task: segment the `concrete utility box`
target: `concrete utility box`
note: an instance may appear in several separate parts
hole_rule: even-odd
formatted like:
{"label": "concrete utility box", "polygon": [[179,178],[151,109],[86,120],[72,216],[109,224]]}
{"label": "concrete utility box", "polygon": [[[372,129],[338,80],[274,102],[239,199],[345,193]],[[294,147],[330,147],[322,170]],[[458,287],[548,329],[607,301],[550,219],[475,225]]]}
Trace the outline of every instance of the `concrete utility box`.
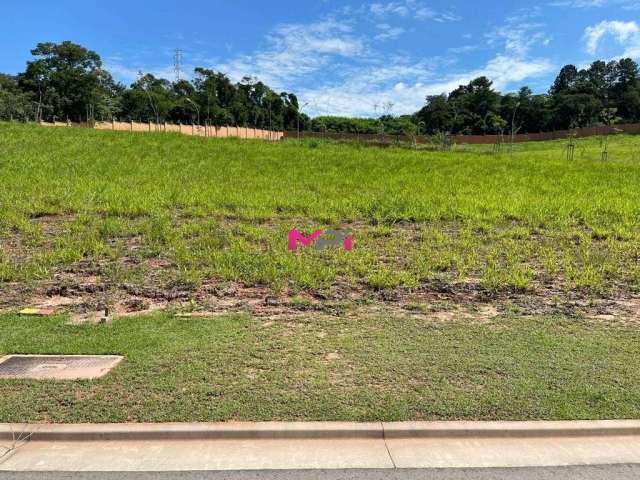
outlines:
{"label": "concrete utility box", "polygon": [[46,379],[65,380],[95,379],[103,376],[122,361],[123,356],[98,355],[9,355],[0,359],[0,379],[31,379],[42,380]]}

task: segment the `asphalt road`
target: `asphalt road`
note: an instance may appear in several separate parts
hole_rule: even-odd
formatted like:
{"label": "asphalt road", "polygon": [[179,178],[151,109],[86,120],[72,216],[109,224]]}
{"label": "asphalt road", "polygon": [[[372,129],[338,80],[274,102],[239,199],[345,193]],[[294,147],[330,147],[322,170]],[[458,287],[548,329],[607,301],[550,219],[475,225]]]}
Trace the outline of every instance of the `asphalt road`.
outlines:
{"label": "asphalt road", "polygon": [[0,472],[0,480],[313,480],[317,479],[336,480],[628,480],[637,480],[640,476],[640,465],[613,465],[611,466],[598,466],[490,469],[464,469],[418,470],[414,469],[400,470],[315,470],[299,471],[283,470],[261,471],[201,472],[151,472],[147,473],[129,472],[86,472],[82,473],[52,472]]}

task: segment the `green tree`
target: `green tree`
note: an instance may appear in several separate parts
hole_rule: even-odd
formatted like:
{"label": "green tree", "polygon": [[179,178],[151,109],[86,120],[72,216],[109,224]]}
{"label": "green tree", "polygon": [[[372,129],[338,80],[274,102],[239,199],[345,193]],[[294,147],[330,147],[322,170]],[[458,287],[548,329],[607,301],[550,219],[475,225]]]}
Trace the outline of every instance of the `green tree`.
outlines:
{"label": "green tree", "polygon": [[17,119],[26,121],[35,117],[35,110],[31,95],[22,91],[19,87],[16,77],[0,74],[0,119],[5,120],[10,120]]}
{"label": "green tree", "polygon": [[102,68],[102,63],[99,54],[66,40],[59,44],[53,43],[40,43],[30,52],[36,59],[27,63],[26,71],[18,76],[18,83],[23,91],[32,94],[37,104],[37,116],[43,118],[67,118],[78,121],[91,119],[97,116],[108,116],[113,114],[114,98],[117,94],[117,89],[110,74]]}
{"label": "green tree", "polygon": [[424,122],[424,131],[428,133],[443,132],[449,132],[453,131],[454,110],[446,94],[427,96],[426,100],[426,104],[416,115],[417,122]]}
{"label": "green tree", "polygon": [[561,69],[552,86],[550,89],[549,94],[553,96],[572,92],[578,79],[578,69],[573,65],[566,65]]}
{"label": "green tree", "polygon": [[130,88],[124,92],[122,100],[123,115],[130,120],[143,121],[148,121],[157,123],[173,120],[170,115],[176,106],[177,102],[176,96],[171,83],[165,79],[157,78],[151,74],[140,75],[138,80],[132,84]]}

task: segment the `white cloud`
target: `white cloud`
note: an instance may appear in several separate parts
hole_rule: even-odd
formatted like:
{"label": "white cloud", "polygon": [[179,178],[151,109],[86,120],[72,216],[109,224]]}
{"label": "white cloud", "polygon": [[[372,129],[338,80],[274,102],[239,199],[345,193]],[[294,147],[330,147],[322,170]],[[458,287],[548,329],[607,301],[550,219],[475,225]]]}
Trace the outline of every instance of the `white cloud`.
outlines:
{"label": "white cloud", "polygon": [[[248,75],[257,77],[275,89],[295,92],[303,103],[310,102],[304,112],[313,115],[328,114],[354,116],[369,116],[382,113],[382,105],[392,103],[394,114],[412,113],[422,107],[427,95],[447,93],[479,76],[485,76],[494,81],[495,88],[501,90],[520,86],[521,82],[543,77],[556,68],[545,58],[532,58],[533,46],[546,44],[551,40],[542,27],[531,20],[533,8],[518,17],[508,18],[504,25],[496,28],[487,37],[494,51],[488,60],[464,70],[457,68],[452,74],[458,55],[481,48],[482,42],[469,42],[470,34],[459,36],[468,40],[458,47],[443,48],[443,56],[426,58],[407,53],[393,55],[388,49],[381,50],[377,41],[391,41],[406,33],[407,25],[400,22],[401,18],[419,20],[448,21],[454,18],[433,12],[417,0],[395,0],[364,5],[357,10],[343,10],[341,16],[325,18],[314,22],[277,25],[265,39],[264,47],[248,54],[232,56],[223,61],[200,62],[206,66],[224,72],[236,81]],[[138,69],[129,69],[116,63],[114,74],[134,80]],[[169,64],[165,78],[172,78]]]}
{"label": "white cloud", "polygon": [[364,44],[362,40],[353,35],[351,25],[331,18],[317,22],[308,24],[281,24],[267,37],[268,47],[264,51],[238,57],[228,62],[216,65],[217,69],[226,73],[232,78],[238,79],[246,75],[256,76],[266,83],[277,87],[288,81],[312,74],[325,66],[335,57],[352,58],[364,52]]}
{"label": "white cloud", "polygon": [[401,27],[392,27],[390,24],[383,23],[375,26],[380,32],[374,37],[379,40],[393,40],[397,38],[404,33],[405,33],[405,29]]}
{"label": "white cloud", "polygon": [[454,75],[449,75],[438,81],[433,81],[436,71],[425,64],[384,66],[354,72],[343,84],[322,86],[301,91],[301,97],[310,104],[310,112],[316,115],[329,114],[351,116],[368,116],[381,113],[380,108],[375,108],[390,102],[394,105],[393,113],[398,114],[415,112],[424,105],[425,96],[451,92],[460,85],[469,83],[474,78],[485,76],[494,81],[494,87],[502,91],[515,83],[548,74],[553,71],[554,65],[546,59],[531,59],[525,60],[503,55],[498,55],[492,59],[482,68]]}
{"label": "white cloud", "polygon": [[640,4],[635,0],[558,0],[549,3],[550,6],[583,9],[609,7],[619,7],[625,10],[640,10]]}
{"label": "white cloud", "polygon": [[409,8],[405,5],[399,3],[393,2],[385,3],[374,3],[370,5],[370,11],[375,15],[379,16],[383,16],[389,14],[393,14],[398,15],[404,17],[408,16],[410,12]]}
{"label": "white cloud", "polygon": [[[481,67],[453,74],[440,74],[449,70],[456,63],[456,59],[450,56],[412,62],[406,58],[386,59],[374,65],[352,68],[347,71],[343,81],[300,90],[301,98],[310,103],[312,114],[328,114],[366,116],[382,113],[374,107],[393,102],[395,114],[410,113],[416,111],[423,106],[426,96],[447,93],[479,76],[485,76],[492,80],[496,89],[503,90],[531,79],[540,78],[553,72],[555,65],[546,58],[532,58],[530,54],[535,46],[548,45],[552,38],[544,32],[544,25],[531,22],[536,11],[528,11],[507,19],[503,25],[496,28],[487,35],[490,45],[499,51]],[[462,47],[449,49],[449,53],[459,54],[477,49],[477,45],[466,45]],[[386,12],[393,7],[397,9],[398,3],[386,4]]]}
{"label": "white cloud", "polygon": [[465,45],[458,47],[454,47],[448,48],[448,52],[449,52],[453,54],[462,54],[467,53],[478,50],[479,49],[479,45]]}
{"label": "white cloud", "polygon": [[563,7],[580,8],[587,8],[602,7],[607,6],[608,0],[564,0],[550,3],[551,6]]}
{"label": "white cloud", "polygon": [[603,21],[595,25],[588,27],[585,31],[584,38],[586,51],[591,55],[596,55],[601,42],[606,36],[610,36],[625,49],[621,56],[637,58],[640,57],[640,26],[634,21],[625,22],[623,21]]}
{"label": "white cloud", "polygon": [[549,45],[552,39],[543,29],[545,25],[540,23],[533,22],[532,18],[536,16],[538,12],[531,12],[507,18],[504,24],[496,28],[486,36],[490,45],[496,47],[502,46],[507,52],[520,58],[526,56],[534,46],[545,46]]}
{"label": "white cloud", "polygon": [[418,20],[431,20],[439,22],[457,21],[461,18],[449,12],[438,12],[428,7],[417,0],[396,0],[398,1],[381,2],[377,2],[369,4],[369,12],[378,17],[397,16],[411,18]]}
{"label": "white cloud", "polygon": [[[131,67],[125,65],[113,58],[105,60],[104,68],[111,73],[115,79],[128,83],[134,83],[138,78],[141,71],[143,74],[150,73],[158,78],[163,78],[173,80],[175,76],[175,71],[172,66],[156,67],[149,67],[145,66]],[[181,78],[191,78],[193,70],[196,67],[192,65],[183,65]]]}

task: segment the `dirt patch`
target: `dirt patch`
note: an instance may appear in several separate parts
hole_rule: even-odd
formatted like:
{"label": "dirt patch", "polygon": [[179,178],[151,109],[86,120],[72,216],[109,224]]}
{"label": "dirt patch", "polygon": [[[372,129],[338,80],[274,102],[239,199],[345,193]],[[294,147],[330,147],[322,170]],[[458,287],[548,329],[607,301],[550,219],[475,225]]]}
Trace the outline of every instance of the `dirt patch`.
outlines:
{"label": "dirt patch", "polygon": [[[513,314],[523,316],[544,316],[563,315],[606,324],[625,324],[631,326],[640,326],[640,297],[626,296],[602,299],[564,298],[549,294],[512,294],[489,296],[470,285],[450,285],[433,289],[427,287],[412,291],[396,289],[385,295],[363,289],[337,290],[317,296],[309,293],[282,291],[276,292],[266,286],[246,286],[240,283],[218,282],[210,281],[195,290],[177,289],[162,291],[157,287],[143,287],[132,285],[104,285],[92,276],[80,276],[77,283],[67,281],[60,284],[43,284],[32,295],[14,294],[4,298],[5,310],[25,306],[37,308],[54,308],[60,312],[69,312],[73,324],[101,321],[108,309],[108,318],[148,314],[160,311],[174,312],[186,318],[209,318],[228,313],[245,313],[264,319],[263,328],[268,328],[278,321],[321,315],[338,316],[346,315],[407,317],[434,322],[449,322],[460,321],[478,323],[491,323],[496,317]],[[293,321],[283,334],[294,335],[297,324]]]}
{"label": "dirt patch", "polygon": [[[70,313],[73,323],[100,321],[103,317],[131,316],[163,311],[189,313],[193,316],[211,317],[226,313],[246,313],[265,319],[265,325],[274,320],[328,315],[332,316],[359,315],[402,316],[439,322],[460,321],[486,323],[501,315],[537,316],[562,315],[604,323],[640,324],[640,298],[621,285],[612,288],[612,294],[595,298],[586,293],[565,291],[553,285],[537,284],[526,292],[503,291],[487,292],[472,273],[459,282],[436,279],[423,282],[419,288],[390,288],[377,290],[369,287],[364,279],[355,283],[339,277],[328,290],[293,291],[286,287],[276,290],[265,285],[250,285],[211,278],[199,283],[176,279],[176,264],[160,255],[152,258],[145,257],[144,240],[139,234],[111,239],[122,247],[116,259],[81,260],[71,265],[58,267],[49,281],[34,283],[1,283],[0,312],[13,311],[21,307],[52,308]],[[409,243],[418,242],[423,234],[423,227],[415,224],[395,225],[394,229],[357,222],[348,226],[356,230],[368,231],[374,239],[393,237]],[[30,219],[47,243],[63,230],[66,222],[73,220],[72,216],[41,215]],[[27,245],[22,234],[17,234],[3,242],[3,250],[19,256],[31,253],[34,247]],[[393,250],[381,255],[381,262],[389,267],[400,265],[405,261]],[[441,229],[446,238],[455,238],[460,232],[452,226],[443,225]],[[282,222],[264,221],[268,229],[276,229]]]}

